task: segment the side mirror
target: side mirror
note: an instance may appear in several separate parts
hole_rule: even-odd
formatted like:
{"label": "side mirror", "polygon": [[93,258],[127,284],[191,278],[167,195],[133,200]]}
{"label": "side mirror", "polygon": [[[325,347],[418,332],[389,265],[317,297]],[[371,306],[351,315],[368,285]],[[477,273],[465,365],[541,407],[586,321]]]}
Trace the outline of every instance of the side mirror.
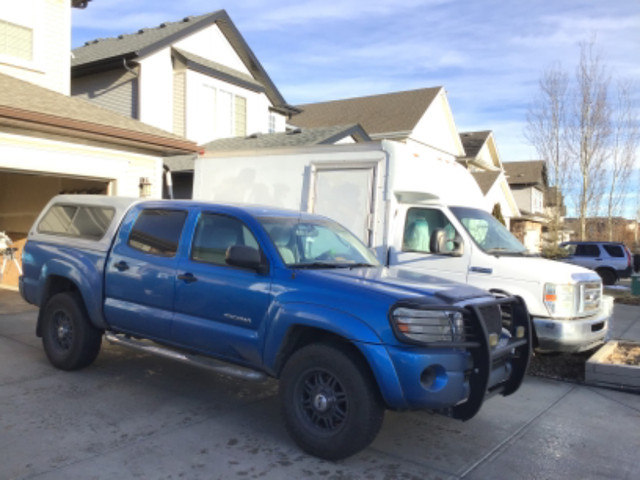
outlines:
{"label": "side mirror", "polygon": [[261,255],[258,249],[243,245],[233,245],[228,248],[226,252],[225,259],[226,263],[229,265],[252,270],[259,271],[262,269]]}
{"label": "side mirror", "polygon": [[464,251],[462,238],[456,233],[453,239],[448,239],[444,229],[435,229],[430,238],[430,252],[438,254],[445,254],[453,256],[462,256]]}

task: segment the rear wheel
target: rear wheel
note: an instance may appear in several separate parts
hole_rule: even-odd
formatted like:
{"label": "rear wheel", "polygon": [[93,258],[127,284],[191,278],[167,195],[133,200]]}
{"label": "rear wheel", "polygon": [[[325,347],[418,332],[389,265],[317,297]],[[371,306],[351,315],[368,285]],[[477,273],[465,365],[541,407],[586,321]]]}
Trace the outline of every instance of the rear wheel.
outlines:
{"label": "rear wheel", "polygon": [[374,379],[363,360],[351,351],[330,344],[316,344],[305,347],[293,354],[286,364],[281,375],[280,394],[284,419],[288,432],[300,447],[309,454],[329,460],[338,460],[352,455],[368,446],[375,438],[381,426],[384,415],[384,406]]}
{"label": "rear wheel", "polygon": [[94,327],[90,322],[80,295],[76,293],[64,292],[53,296],[46,304],[42,320],[42,339],[45,352],[50,362],[56,367],[63,370],[75,370],[83,368],[91,364],[95,359],[100,351],[102,336],[102,331]]}
{"label": "rear wheel", "polygon": [[596,270],[596,271],[599,275],[601,278],[604,285],[611,285],[615,284],[617,280],[617,276],[615,272],[610,269],[606,268],[601,268]]}

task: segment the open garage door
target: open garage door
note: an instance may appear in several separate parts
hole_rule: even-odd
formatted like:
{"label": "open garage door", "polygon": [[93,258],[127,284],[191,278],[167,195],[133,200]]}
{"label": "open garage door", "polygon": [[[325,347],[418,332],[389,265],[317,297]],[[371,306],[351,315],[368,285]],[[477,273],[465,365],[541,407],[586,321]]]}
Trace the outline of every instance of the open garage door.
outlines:
{"label": "open garage door", "polygon": [[[18,173],[11,171],[4,171],[0,169],[0,232],[4,232],[12,241],[11,247],[18,250],[10,252],[5,249],[0,253],[0,269],[4,264],[4,269],[0,273],[0,286],[14,288],[18,286],[21,252],[30,228],[42,209],[53,196],[64,193],[71,194],[108,194],[110,181],[106,180],[44,175],[40,173],[36,174]],[[17,262],[9,257],[12,252]]]}

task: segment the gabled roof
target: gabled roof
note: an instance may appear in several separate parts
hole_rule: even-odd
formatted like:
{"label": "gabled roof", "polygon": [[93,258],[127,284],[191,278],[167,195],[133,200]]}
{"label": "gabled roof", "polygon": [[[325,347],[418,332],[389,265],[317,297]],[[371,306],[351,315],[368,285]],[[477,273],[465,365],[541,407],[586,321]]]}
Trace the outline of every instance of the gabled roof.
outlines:
{"label": "gabled roof", "polygon": [[5,75],[0,73],[0,125],[22,128],[23,129],[49,132],[77,138],[90,139],[115,144],[134,146],[166,154],[195,152],[199,150],[196,144],[165,131],[148,125],[134,119],[116,113],[79,98],[69,97],[54,91]]}
{"label": "gabled roof", "polygon": [[264,86],[249,75],[226,66],[180,49],[174,48],[172,50],[176,58],[183,62],[188,68],[219,79],[253,91],[261,92],[265,92]]}
{"label": "gabled roof", "polygon": [[291,121],[295,126],[310,128],[338,125],[353,124],[360,124],[372,138],[389,138],[406,137],[412,132],[428,108],[442,89],[442,87],[421,89],[318,103],[300,105],[296,106],[303,111]]}
{"label": "gabled roof", "polygon": [[470,172],[476,181],[482,191],[483,195],[487,194],[495,183],[501,173],[500,171],[480,171],[476,172]]}
{"label": "gabled roof", "polygon": [[546,165],[543,160],[530,160],[532,161],[512,162],[504,162],[503,166],[510,186],[537,186],[543,189],[548,185]]}
{"label": "gabled roof", "polygon": [[[276,148],[303,147],[317,145],[330,145],[350,137],[354,138],[358,142],[364,142],[372,140],[360,125],[348,125],[340,126],[303,129],[298,128],[287,132],[264,134],[255,134],[244,137],[234,137],[215,140],[202,146],[205,152],[222,152],[258,150]],[[192,171],[195,155],[184,155],[165,159],[164,163],[173,171]]]}
{"label": "gabled roof", "polygon": [[480,131],[476,132],[466,132],[460,133],[460,138],[462,142],[465,152],[467,158],[475,158],[478,154],[489,138],[492,132],[490,131]]}
{"label": "gabled roof", "polygon": [[247,68],[258,82],[264,86],[267,96],[275,107],[282,108],[288,113],[297,113],[296,109],[288,105],[242,36],[233,23],[225,10],[219,10],[205,15],[186,17],[180,21],[163,23],[155,28],[142,28],[137,33],[120,35],[116,37],[98,39],[86,42],[84,46],[74,49],[72,60],[72,77],[80,76],[122,66],[123,60],[135,60],[170,46],[182,38],[215,24],[218,26]]}

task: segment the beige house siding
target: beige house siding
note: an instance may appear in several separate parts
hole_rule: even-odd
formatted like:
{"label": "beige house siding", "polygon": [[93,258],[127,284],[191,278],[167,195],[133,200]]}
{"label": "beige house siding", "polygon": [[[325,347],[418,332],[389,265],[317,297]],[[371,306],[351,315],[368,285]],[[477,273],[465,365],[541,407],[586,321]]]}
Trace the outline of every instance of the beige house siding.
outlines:
{"label": "beige house siding", "polygon": [[184,71],[174,72],[173,97],[173,133],[182,137],[185,137],[186,133],[186,84],[186,72]]}
{"label": "beige house siding", "polygon": [[126,70],[124,68],[76,78],[73,81],[71,94],[76,97],[91,101],[98,105],[120,114],[134,118],[138,118],[138,80],[136,74]]}

